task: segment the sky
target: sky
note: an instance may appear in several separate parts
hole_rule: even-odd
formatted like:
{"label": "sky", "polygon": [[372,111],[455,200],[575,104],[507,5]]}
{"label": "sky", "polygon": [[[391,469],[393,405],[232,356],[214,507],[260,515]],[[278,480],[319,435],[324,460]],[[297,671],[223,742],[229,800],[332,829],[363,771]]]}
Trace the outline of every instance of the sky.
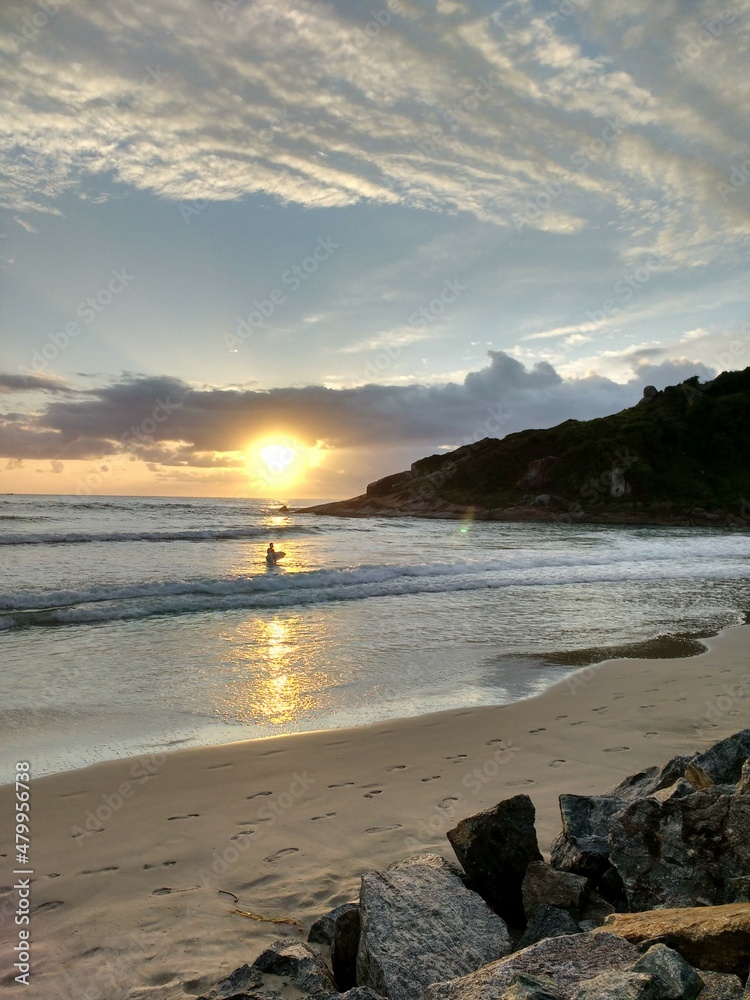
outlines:
{"label": "sky", "polygon": [[368,481],[405,469],[414,460],[479,438],[609,414],[636,403],[649,383],[659,387],[750,365],[747,255],[750,232],[750,0],[501,0],[366,0],[4,0],[0,13],[0,492],[336,498],[362,493]]}

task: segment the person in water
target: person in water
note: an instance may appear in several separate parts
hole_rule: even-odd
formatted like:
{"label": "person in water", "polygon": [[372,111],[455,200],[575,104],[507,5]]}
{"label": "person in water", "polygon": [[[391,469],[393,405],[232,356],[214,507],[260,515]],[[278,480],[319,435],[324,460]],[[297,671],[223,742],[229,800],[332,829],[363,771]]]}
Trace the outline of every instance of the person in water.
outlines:
{"label": "person in water", "polygon": [[272,566],[276,565],[277,558],[276,553],[274,547],[274,543],[270,542],[266,554],[266,561],[267,565]]}

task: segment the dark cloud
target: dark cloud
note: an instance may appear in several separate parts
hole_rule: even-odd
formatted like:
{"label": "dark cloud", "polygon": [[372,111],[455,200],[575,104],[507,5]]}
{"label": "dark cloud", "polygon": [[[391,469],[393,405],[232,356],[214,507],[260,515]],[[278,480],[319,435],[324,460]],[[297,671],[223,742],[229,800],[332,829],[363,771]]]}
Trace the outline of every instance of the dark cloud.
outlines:
{"label": "dark cloud", "polygon": [[71,391],[61,380],[51,377],[31,374],[25,375],[17,375],[10,373],[0,373],[0,392],[15,392],[44,391],[56,393],[66,393]]}
{"label": "dark cloud", "polygon": [[623,385],[597,375],[567,380],[545,361],[529,369],[503,352],[489,352],[489,366],[468,374],[462,383],[399,386],[371,384],[348,389],[331,389],[319,386],[261,391],[230,389],[195,389],[179,379],[128,374],[113,383],[50,402],[41,413],[0,415],[0,456],[16,459],[96,459],[119,453],[146,461],[150,468],[240,470],[245,460],[239,456],[253,441],[267,435],[289,435],[310,445],[317,443],[349,453],[378,451],[385,466],[408,452],[418,455],[486,436],[500,436],[531,427],[550,426],[568,418],[587,419],[617,411],[636,402],[647,382],[662,386],[695,374],[710,378],[712,370],[681,360],[652,365],[642,358],[634,368],[634,379]]}

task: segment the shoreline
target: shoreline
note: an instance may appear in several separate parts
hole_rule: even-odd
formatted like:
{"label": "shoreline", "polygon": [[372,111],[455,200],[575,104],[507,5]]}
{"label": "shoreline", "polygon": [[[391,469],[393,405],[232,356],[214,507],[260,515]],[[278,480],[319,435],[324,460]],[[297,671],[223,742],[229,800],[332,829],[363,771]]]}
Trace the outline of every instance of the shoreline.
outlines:
{"label": "shoreline", "polygon": [[[680,753],[702,748],[748,725],[750,678],[746,655],[750,627],[742,624],[705,640],[707,651],[688,658],[609,660],[582,667],[540,695],[503,706],[466,708],[356,728],[318,731],[109,761],[32,780],[32,989],[0,980],[6,996],[94,997],[165,1000],[199,994],[279,937],[303,940],[296,926],[251,920],[230,912],[235,907],[268,918],[292,918],[308,929],[314,918],[355,895],[361,873],[415,853],[433,851],[453,857],[445,833],[462,818],[522,791],[530,795],[536,807],[540,849],[545,853],[559,829],[558,794],[603,792],[627,775]],[[8,942],[12,878],[9,857],[4,857],[0,914]],[[2,844],[11,844],[12,786],[0,786]],[[10,943],[2,944],[6,970],[12,966]]]}

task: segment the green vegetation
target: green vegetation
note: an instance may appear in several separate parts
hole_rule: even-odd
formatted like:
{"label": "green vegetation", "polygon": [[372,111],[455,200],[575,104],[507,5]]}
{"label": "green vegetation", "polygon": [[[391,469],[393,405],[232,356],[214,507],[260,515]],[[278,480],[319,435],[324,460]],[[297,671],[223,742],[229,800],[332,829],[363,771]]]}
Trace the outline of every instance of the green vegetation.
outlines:
{"label": "green vegetation", "polygon": [[698,506],[710,511],[726,511],[750,504],[750,368],[722,374],[712,381],[701,385],[697,376],[617,414],[588,421],[569,420],[553,428],[511,434],[501,440],[488,438],[445,455],[433,455],[414,464],[408,490],[413,494],[419,483],[435,497],[462,504],[473,504],[487,508],[510,507],[540,495],[552,496],[552,505],[573,505],[588,510],[596,508],[614,512],[637,509],[675,511]]}

